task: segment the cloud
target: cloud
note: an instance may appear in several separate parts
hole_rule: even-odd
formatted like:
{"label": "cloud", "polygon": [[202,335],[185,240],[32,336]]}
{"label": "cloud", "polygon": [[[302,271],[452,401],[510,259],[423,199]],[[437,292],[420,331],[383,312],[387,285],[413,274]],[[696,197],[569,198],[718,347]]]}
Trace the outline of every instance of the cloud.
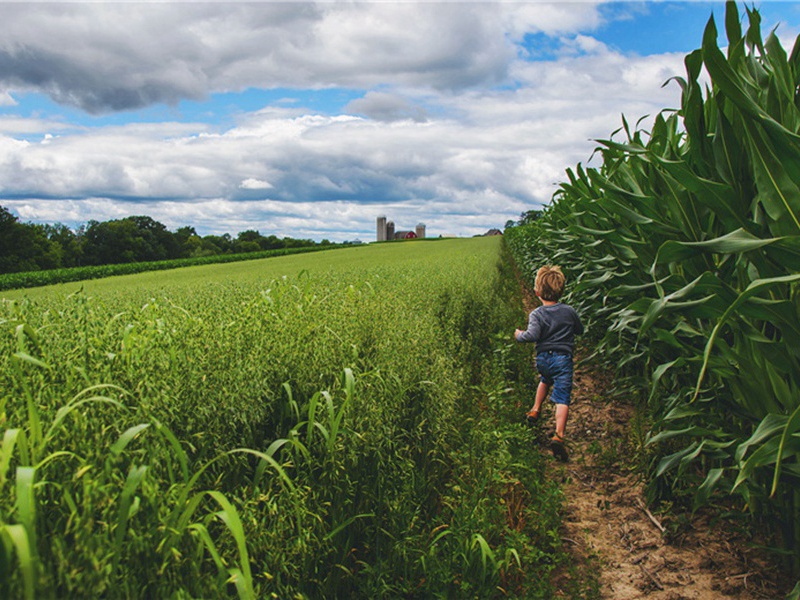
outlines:
{"label": "cloud", "polygon": [[367,88],[381,84],[422,86],[438,89],[457,89],[481,83],[502,81],[514,46],[505,38],[501,16],[516,11],[497,5],[446,3],[277,3],[216,3],[0,4],[0,18],[4,24],[4,38],[0,43],[0,89],[44,92],[60,103],[76,106],[92,114],[133,109],[157,103],[174,104],[182,99],[204,99],[210,92],[275,87],[320,88],[338,86]]}
{"label": "cloud", "polygon": [[[677,86],[660,87],[668,77],[683,73],[682,56],[669,54],[641,57],[622,55],[585,33],[602,21],[595,4],[550,3],[408,3],[116,4],[0,5],[0,15],[9,34],[0,42],[0,89],[44,91],[58,100],[94,113],[202,97],[214,91],[276,86],[316,89],[337,85],[364,91],[339,114],[320,114],[294,106],[272,105],[237,115],[235,124],[222,128],[199,123],[133,123],[111,127],[78,127],[59,121],[0,117],[0,202],[28,220],[74,224],[145,213],[173,228],[192,224],[201,233],[235,233],[247,229],[313,239],[374,239],[375,217],[384,213],[403,229],[425,221],[430,234],[479,234],[549,200],[567,168],[588,160],[596,144],[591,140],[608,136],[625,114],[631,122],[678,102]],[[527,61],[515,43],[529,31],[558,37],[561,53],[545,63]]]}
{"label": "cloud", "polygon": [[535,1],[529,2],[512,2],[506,5],[503,17],[504,27],[514,39],[518,40],[527,34],[536,33],[542,33],[551,36],[564,35],[594,29],[602,23],[603,19],[599,10],[602,5],[601,1],[593,2],[589,0],[580,4],[573,2],[561,2]]}
{"label": "cloud", "polygon": [[253,190],[264,190],[273,188],[273,186],[268,182],[254,178],[247,178],[239,184],[240,189]]}
{"label": "cloud", "polygon": [[[425,120],[393,120],[343,114],[335,116],[268,110],[251,113],[227,131],[213,131],[199,124],[150,124],[63,133],[44,146],[36,144],[0,146],[0,178],[6,198],[23,202],[25,197],[73,198],[70,217],[85,211],[84,220],[112,213],[110,205],[135,213],[147,213],[171,227],[192,224],[201,232],[234,233],[247,228],[332,239],[373,238],[374,218],[383,212],[405,228],[423,220],[432,234],[452,232],[470,235],[501,226],[527,209],[547,202],[564,176],[564,168],[588,159],[596,145],[591,139],[606,137],[620,125],[623,112],[631,122],[678,102],[678,86],[660,87],[667,77],[681,72],[681,56],[667,55],[633,59],[599,46],[594,54],[566,57],[548,64],[515,63],[511,70],[520,85],[512,89],[477,90],[456,94],[413,96],[383,93],[367,94],[363,102],[374,101],[369,112],[426,104],[435,104],[435,115]],[[27,202],[24,217],[40,220],[55,216]],[[101,191],[105,200],[80,202],[80,198],[97,198]]]}
{"label": "cloud", "polygon": [[49,132],[77,131],[82,129],[81,127],[50,119],[27,118],[11,115],[0,116],[0,136],[5,135],[24,134],[28,135],[35,134],[41,134]]}
{"label": "cloud", "polygon": [[60,103],[72,105],[94,114],[139,108],[156,103],[176,104],[181,99],[201,100],[212,92],[275,87],[322,88],[332,86],[367,88],[385,84],[449,90],[502,81],[516,51],[512,42],[529,32],[567,33],[597,26],[601,20],[595,3],[582,3],[578,11],[572,3],[393,2],[353,3],[320,2],[192,3],[0,3],[4,34],[0,50],[0,98],[10,99],[9,90],[41,91]]}
{"label": "cloud", "polygon": [[393,121],[409,119],[419,122],[424,122],[427,118],[427,114],[424,108],[411,102],[399,95],[381,92],[374,92],[370,91],[362,98],[352,101],[345,107],[345,111],[357,114],[361,114],[369,118],[381,121]]}
{"label": "cloud", "polygon": [[17,101],[7,92],[0,92],[0,106],[17,106]]}

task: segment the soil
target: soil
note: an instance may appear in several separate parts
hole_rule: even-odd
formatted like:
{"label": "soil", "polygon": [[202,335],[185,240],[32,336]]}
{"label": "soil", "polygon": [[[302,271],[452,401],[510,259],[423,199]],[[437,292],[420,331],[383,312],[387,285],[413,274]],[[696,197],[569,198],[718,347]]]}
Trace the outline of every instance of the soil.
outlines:
{"label": "soil", "polygon": [[[597,581],[598,589],[586,590],[585,597],[621,600],[715,600],[729,598],[742,600],[781,599],[789,593],[794,583],[786,572],[781,572],[776,557],[758,548],[744,518],[738,525],[713,513],[686,514],[653,510],[646,505],[643,479],[634,469],[631,458],[637,445],[635,406],[606,395],[612,384],[607,375],[589,362],[583,363],[578,355],[567,434],[570,459],[565,463],[554,459],[549,462],[548,475],[562,482],[565,506],[561,535],[566,550],[573,558],[573,569],[562,569],[556,576],[555,585],[560,590],[576,589],[568,580],[574,577]],[[554,428],[552,406],[547,399],[539,421],[533,428],[544,452],[549,452],[548,442]],[[526,293],[525,303],[531,311],[535,301]],[[569,592],[562,591],[557,598],[570,598]]]}
{"label": "soil", "polygon": [[643,480],[626,460],[632,451],[631,427],[635,410],[630,404],[607,401],[601,392],[608,388],[601,375],[578,363],[568,428],[569,462],[551,461],[548,475],[563,481],[565,509],[561,536],[580,573],[598,576],[599,597],[617,600],[707,600],[729,598],[744,600],[784,598],[791,588],[789,575],[779,570],[775,557],[756,547],[749,533],[742,527],[708,513],[684,514],[660,514],[646,506]]}

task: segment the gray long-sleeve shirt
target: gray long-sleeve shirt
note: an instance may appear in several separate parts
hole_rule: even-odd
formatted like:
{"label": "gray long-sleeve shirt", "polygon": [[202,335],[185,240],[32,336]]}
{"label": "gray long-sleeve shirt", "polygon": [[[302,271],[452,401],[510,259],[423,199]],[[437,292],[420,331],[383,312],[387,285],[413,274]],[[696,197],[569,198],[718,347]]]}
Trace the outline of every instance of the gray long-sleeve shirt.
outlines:
{"label": "gray long-sleeve shirt", "polygon": [[572,355],[574,351],[574,337],[583,333],[584,329],[578,314],[571,306],[561,303],[550,305],[542,305],[530,313],[527,330],[519,334],[516,339],[520,342],[536,342],[536,354],[547,351],[552,351],[566,353]]}

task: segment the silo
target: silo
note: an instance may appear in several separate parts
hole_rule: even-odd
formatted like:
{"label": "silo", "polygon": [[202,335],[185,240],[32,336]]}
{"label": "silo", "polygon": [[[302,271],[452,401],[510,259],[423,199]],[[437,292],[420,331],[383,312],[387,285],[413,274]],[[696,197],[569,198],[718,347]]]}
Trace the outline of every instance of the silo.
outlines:
{"label": "silo", "polygon": [[426,225],[423,223],[417,223],[416,228],[415,232],[417,237],[421,239],[426,237]]}
{"label": "silo", "polygon": [[381,215],[377,217],[377,241],[379,242],[387,240],[387,220],[385,215]]}
{"label": "silo", "polygon": [[393,221],[388,221],[386,225],[386,239],[389,240],[394,240],[395,232],[395,226]]}

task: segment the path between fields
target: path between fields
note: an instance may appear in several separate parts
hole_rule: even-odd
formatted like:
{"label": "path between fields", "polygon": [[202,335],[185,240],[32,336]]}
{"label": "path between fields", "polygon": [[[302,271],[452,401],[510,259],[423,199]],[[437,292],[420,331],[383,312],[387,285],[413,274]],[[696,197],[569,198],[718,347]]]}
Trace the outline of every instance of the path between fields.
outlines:
{"label": "path between fields", "polygon": [[[604,395],[610,387],[609,376],[590,365],[582,365],[578,359],[567,435],[571,460],[564,464],[553,459],[548,465],[548,475],[562,482],[565,499],[565,509],[561,535],[567,551],[573,556],[579,575],[585,576],[599,573],[600,597],[617,600],[706,600],[732,598],[743,600],[780,599],[793,587],[777,569],[775,558],[758,551],[731,525],[712,520],[708,514],[685,515],[682,520],[675,516],[655,514],[646,505],[643,482],[631,468],[630,459],[636,441],[631,431],[635,407]],[[552,405],[548,399],[539,424],[534,432],[542,444],[542,452],[548,452],[547,442],[554,427]],[[556,575],[556,589],[568,589],[569,572],[562,572]]]}
{"label": "path between fields", "polygon": [[570,463],[551,461],[548,474],[563,482],[565,508],[562,535],[566,548],[584,573],[599,572],[600,597],[618,600],[646,599],[650,600],[781,599],[791,588],[775,567],[775,560],[756,550],[733,526],[711,521],[708,515],[685,516],[686,520],[677,528],[678,518],[653,513],[645,504],[643,481],[626,464],[634,441],[628,436],[634,407],[620,402],[607,402],[603,395],[603,377],[581,365],[576,369],[574,397],[567,431],[571,449]]}

